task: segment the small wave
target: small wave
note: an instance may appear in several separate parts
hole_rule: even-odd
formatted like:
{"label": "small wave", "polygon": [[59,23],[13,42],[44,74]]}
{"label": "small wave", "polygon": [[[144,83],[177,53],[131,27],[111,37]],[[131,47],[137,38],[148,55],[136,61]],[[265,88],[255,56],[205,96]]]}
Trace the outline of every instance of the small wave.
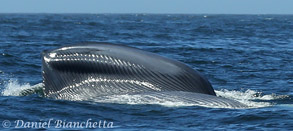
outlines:
{"label": "small wave", "polygon": [[[34,94],[37,92],[33,90],[37,87],[42,87],[43,85],[43,83],[40,83],[32,86],[28,83],[21,84],[17,81],[19,80],[12,80],[12,79],[8,81],[7,84],[4,85],[4,88],[1,93],[2,96],[20,96]],[[30,92],[30,93],[28,92],[29,90]],[[23,94],[26,93],[28,94]]]}
{"label": "small wave", "polygon": [[255,108],[261,107],[265,107],[274,105],[273,103],[269,102],[258,102],[253,100],[261,100],[266,101],[278,99],[282,99],[287,97],[289,96],[283,95],[277,95],[275,94],[265,95],[261,92],[256,91],[248,89],[249,90],[243,91],[238,91],[232,90],[232,91],[225,89],[221,89],[223,90],[215,90],[217,96],[226,98],[235,100],[247,105],[250,107]]}
{"label": "small wave", "polygon": [[216,89],[216,94],[219,96],[227,98],[238,99],[255,100],[269,100],[280,99],[286,97],[285,95],[279,95],[279,96],[275,94],[267,95],[263,95],[263,93],[248,89],[248,90],[241,92],[243,91],[236,91],[234,90],[230,91],[226,89],[221,89],[223,90],[219,90],[217,91]]}
{"label": "small wave", "polygon": [[265,20],[270,20],[268,21],[275,19],[273,18],[265,18]]}

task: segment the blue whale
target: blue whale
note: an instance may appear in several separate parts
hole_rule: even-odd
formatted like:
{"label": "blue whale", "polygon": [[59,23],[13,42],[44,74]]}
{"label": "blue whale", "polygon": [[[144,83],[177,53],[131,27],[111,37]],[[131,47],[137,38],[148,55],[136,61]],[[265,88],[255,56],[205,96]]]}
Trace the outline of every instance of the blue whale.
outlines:
{"label": "blue whale", "polygon": [[106,43],[82,43],[80,44],[68,45],[52,50],[46,50],[42,52],[42,70],[43,82],[45,86],[44,93],[46,97],[57,99],[74,100],[83,100],[98,97],[102,98],[106,96],[132,94],[145,94],[166,98],[171,97],[181,99],[189,102],[228,106],[234,108],[238,108],[247,107],[245,105],[233,100],[217,97],[211,84],[201,73],[178,61],[173,60],[148,52],[135,48],[122,45]]}

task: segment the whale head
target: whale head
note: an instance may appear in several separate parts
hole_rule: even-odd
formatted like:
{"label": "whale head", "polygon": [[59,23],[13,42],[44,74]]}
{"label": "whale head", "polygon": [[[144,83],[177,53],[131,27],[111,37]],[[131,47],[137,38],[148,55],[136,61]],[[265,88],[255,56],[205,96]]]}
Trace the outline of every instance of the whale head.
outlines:
{"label": "whale head", "polygon": [[43,51],[42,54],[42,70],[43,82],[45,86],[45,96],[58,99],[73,99],[80,98],[80,99],[97,96],[124,94],[169,91],[182,91],[198,93],[210,95],[216,95],[210,83],[201,73],[178,61],[173,60],[148,52],[135,48],[121,45],[106,43],[83,43],[81,44],[67,45],[56,49]]}

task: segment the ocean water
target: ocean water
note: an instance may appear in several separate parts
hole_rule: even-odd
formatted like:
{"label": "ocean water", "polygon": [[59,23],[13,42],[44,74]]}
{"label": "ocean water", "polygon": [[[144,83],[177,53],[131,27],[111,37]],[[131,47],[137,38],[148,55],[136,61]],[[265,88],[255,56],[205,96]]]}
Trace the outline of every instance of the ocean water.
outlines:
{"label": "ocean water", "polygon": [[[185,15],[163,14],[159,15],[151,14],[0,14],[0,128],[7,130],[18,128],[29,129],[79,130],[85,128],[77,128],[69,124],[75,122],[92,122],[92,127],[94,122],[102,123],[99,128],[88,127],[87,129],[105,129],[111,127],[118,130],[255,130],[293,130],[293,33],[293,15]],[[236,100],[249,106],[247,109],[232,109],[228,107],[210,107],[191,105],[179,100],[152,99],[142,96],[130,96],[126,95],[111,97],[106,100],[92,101],[74,101],[56,100],[45,98],[37,94],[33,94],[21,97],[20,92],[25,89],[30,89],[36,86],[40,86],[42,81],[41,70],[41,59],[40,54],[42,50],[57,48],[61,46],[81,42],[106,42],[122,44],[138,48],[186,63],[206,76],[212,84],[218,96]],[[41,127],[31,126],[33,122],[42,123],[52,121],[51,126]],[[61,126],[57,126],[58,122],[62,122]]]}

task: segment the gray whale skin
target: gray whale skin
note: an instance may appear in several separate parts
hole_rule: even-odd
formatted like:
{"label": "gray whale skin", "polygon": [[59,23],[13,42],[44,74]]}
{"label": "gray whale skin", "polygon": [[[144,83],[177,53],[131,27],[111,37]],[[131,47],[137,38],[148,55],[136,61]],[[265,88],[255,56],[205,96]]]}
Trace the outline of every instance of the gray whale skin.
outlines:
{"label": "gray whale skin", "polygon": [[57,99],[73,100],[74,99],[84,100],[98,97],[102,97],[114,95],[135,94],[146,94],[160,98],[169,98],[167,97],[177,98],[191,103],[227,106],[227,107],[238,108],[246,107],[247,106],[236,101],[220,97],[217,97],[209,81],[197,71],[180,62],[173,60],[148,52],[139,49],[121,45],[106,43],[82,43],[80,44],[68,45],[52,50],[46,50],[42,52],[42,70],[43,82],[45,86],[44,93],[46,97]]}

